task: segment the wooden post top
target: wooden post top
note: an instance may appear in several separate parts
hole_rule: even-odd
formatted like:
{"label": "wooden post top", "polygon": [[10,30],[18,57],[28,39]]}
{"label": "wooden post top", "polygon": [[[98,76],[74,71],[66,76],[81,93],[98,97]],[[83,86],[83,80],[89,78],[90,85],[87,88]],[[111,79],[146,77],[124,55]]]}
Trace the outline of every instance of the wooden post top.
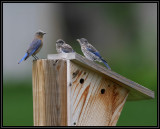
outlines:
{"label": "wooden post top", "polygon": [[107,78],[111,80],[113,82],[129,90],[128,100],[135,100],[150,99],[154,98],[154,91],[149,90],[151,89],[146,88],[143,86],[122,76],[115,72],[111,70],[109,70],[101,65],[95,62],[91,61],[80,55],[76,53],[63,53],[59,54],[49,54],[47,58],[50,60],[61,60],[61,59],[65,60],[69,60],[74,62],[82,66],[83,67],[87,68],[94,71],[102,74]]}

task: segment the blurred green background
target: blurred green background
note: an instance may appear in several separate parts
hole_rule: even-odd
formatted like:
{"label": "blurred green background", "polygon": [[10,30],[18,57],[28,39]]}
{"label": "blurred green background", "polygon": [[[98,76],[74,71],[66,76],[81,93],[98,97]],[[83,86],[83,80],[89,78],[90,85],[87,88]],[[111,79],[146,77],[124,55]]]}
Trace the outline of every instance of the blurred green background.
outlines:
{"label": "blurred green background", "polygon": [[76,40],[78,38],[87,38],[90,43],[97,48],[103,57],[107,60],[113,71],[114,71],[154,91],[155,91],[155,99],[150,100],[132,101],[127,101],[123,109],[120,117],[117,126],[157,126],[157,3],[63,3],[3,3],[3,51],[4,49],[3,57],[4,61],[3,64],[4,68],[3,75],[3,126],[33,126],[33,112],[32,89],[32,57],[18,65],[18,61],[21,59],[33,38],[34,33],[39,29],[41,29],[47,33],[44,39],[44,47],[38,55],[39,58],[46,58],[48,54],[56,53],[55,45],[55,41],[60,38],[62,39],[72,46],[77,53],[82,54],[80,47]]}

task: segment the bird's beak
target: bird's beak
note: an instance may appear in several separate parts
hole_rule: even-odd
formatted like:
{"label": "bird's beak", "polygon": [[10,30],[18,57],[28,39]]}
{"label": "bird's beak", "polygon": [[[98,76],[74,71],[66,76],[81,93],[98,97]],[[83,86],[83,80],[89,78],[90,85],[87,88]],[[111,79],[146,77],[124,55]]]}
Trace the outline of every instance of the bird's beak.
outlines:
{"label": "bird's beak", "polygon": [[80,44],[80,40],[78,39],[77,40]]}
{"label": "bird's beak", "polygon": [[45,32],[42,34],[47,34]]}

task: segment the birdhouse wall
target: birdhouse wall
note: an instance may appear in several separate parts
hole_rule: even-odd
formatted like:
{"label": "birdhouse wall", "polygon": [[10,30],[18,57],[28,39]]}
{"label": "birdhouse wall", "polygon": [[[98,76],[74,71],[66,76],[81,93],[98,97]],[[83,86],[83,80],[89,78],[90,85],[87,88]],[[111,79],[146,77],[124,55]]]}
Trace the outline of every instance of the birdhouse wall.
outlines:
{"label": "birdhouse wall", "polygon": [[86,126],[115,126],[119,117],[125,102],[128,95],[128,90],[127,90],[115,83],[114,83],[100,73],[87,69],[80,65],[73,62],[71,62],[70,65],[70,69],[71,79],[72,85],[70,86],[71,90],[71,117],[72,115],[71,121],[71,125]]}
{"label": "birdhouse wall", "polygon": [[44,59],[38,60],[33,62],[33,68],[32,72],[33,80],[33,107],[34,125],[37,126],[98,126],[115,126],[119,117],[125,102],[128,95],[128,90],[113,82],[107,78],[102,74],[93,70],[86,68],[83,66],[69,60],[51,60]]}

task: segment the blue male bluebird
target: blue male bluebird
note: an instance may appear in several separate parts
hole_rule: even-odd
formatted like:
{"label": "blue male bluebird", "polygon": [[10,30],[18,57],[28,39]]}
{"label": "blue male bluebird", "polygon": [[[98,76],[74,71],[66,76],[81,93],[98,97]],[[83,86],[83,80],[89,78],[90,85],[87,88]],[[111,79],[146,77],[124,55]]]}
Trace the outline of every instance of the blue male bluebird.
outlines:
{"label": "blue male bluebird", "polygon": [[88,39],[82,38],[81,39],[77,39],[77,40],[79,43],[81,47],[81,49],[86,58],[93,61],[103,62],[107,68],[111,70],[111,69],[108,64],[102,57],[98,51],[97,52],[96,48],[93,47],[87,40]]}
{"label": "blue male bluebird", "polygon": [[56,42],[56,47],[57,53],[70,53],[74,52],[74,51],[70,45],[66,43],[64,43],[66,42],[61,39],[58,39]]}
{"label": "blue male bluebird", "polygon": [[18,63],[19,64],[24,60],[25,60],[32,55],[37,61],[38,57],[36,55],[40,50],[42,48],[43,44],[43,35],[46,34],[46,33],[40,30],[37,32],[36,32],[34,40],[33,40],[28,49],[24,56]]}

